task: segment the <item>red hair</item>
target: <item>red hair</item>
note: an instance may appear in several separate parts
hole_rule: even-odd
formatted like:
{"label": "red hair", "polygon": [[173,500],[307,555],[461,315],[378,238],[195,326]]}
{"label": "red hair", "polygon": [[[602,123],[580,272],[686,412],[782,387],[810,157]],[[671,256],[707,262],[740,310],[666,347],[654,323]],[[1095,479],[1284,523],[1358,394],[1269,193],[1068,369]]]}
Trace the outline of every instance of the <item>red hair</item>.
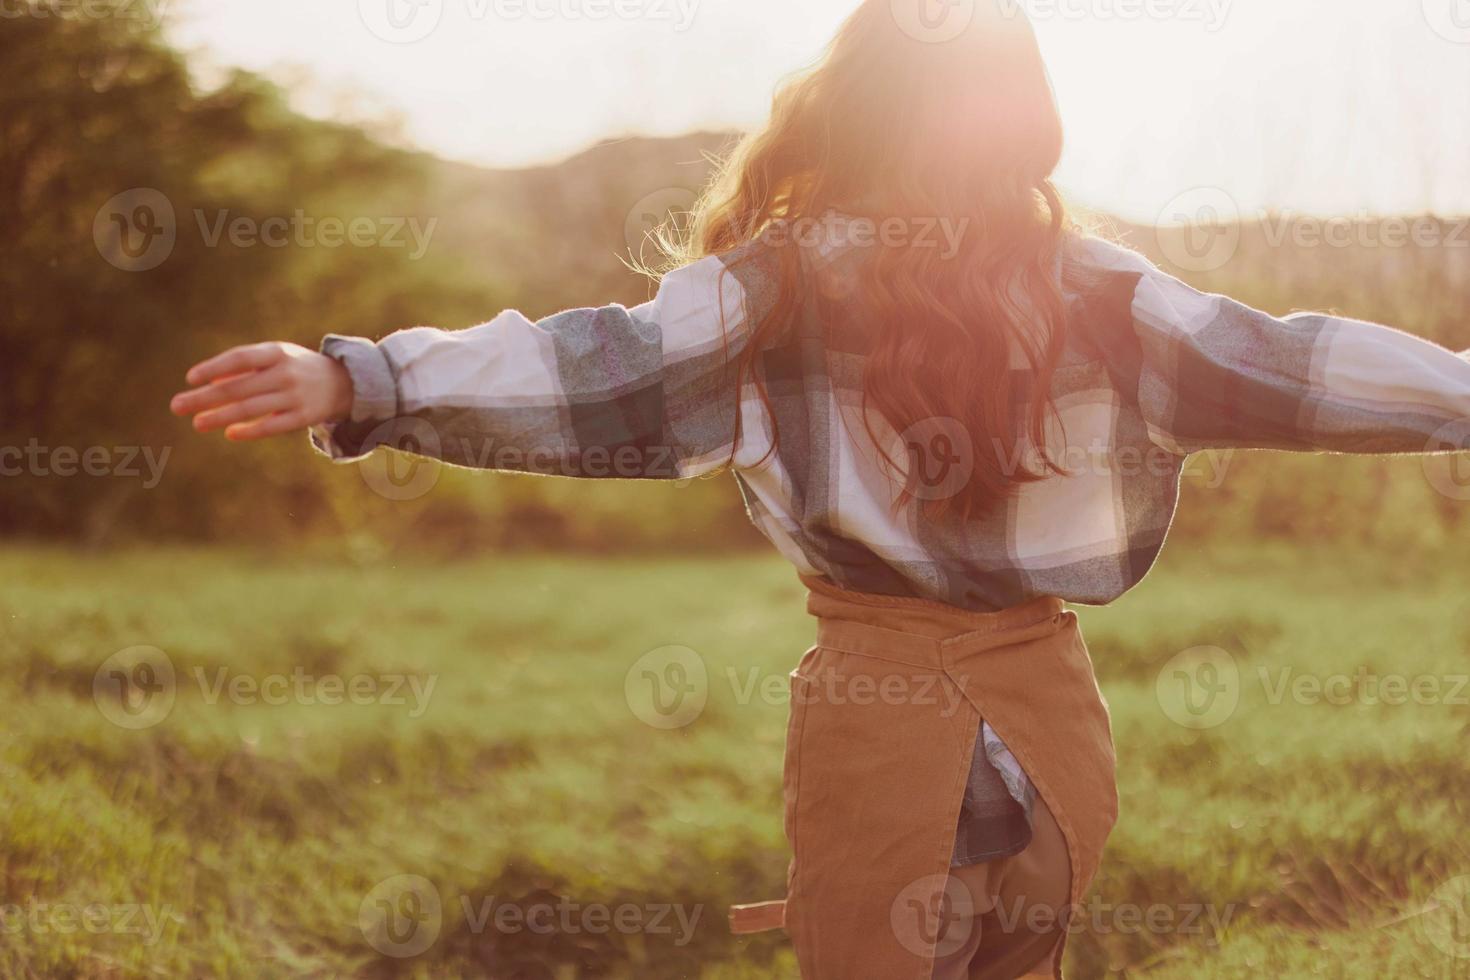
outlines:
{"label": "red hair", "polygon": [[[900,434],[935,419],[954,419],[968,435],[974,466],[968,482],[928,508],[973,516],[1003,501],[1016,485],[1060,471],[1046,452],[1050,381],[1064,346],[1064,308],[1055,268],[1068,225],[1064,206],[1050,179],[1062,152],[1062,127],[1036,39],[1018,5],[1001,0],[978,0],[973,17],[956,36],[940,39],[896,20],[893,0],[868,0],[847,20],[820,63],[779,90],[766,129],[747,137],[721,169],[697,208],[677,261],[731,253],[783,223],[822,218],[834,210],[877,222],[944,223],[960,233],[952,254],[910,242],[873,244],[872,267],[860,277],[858,302],[874,328],[864,383],[864,419],[871,436],[873,412]],[[739,367],[741,378],[757,378],[756,359],[789,329],[807,291],[799,247],[783,247],[780,298],[756,325]],[[880,450],[903,482],[899,507],[917,497],[917,465],[899,463]],[[1029,376],[1012,371],[1013,350],[1030,366]]]}

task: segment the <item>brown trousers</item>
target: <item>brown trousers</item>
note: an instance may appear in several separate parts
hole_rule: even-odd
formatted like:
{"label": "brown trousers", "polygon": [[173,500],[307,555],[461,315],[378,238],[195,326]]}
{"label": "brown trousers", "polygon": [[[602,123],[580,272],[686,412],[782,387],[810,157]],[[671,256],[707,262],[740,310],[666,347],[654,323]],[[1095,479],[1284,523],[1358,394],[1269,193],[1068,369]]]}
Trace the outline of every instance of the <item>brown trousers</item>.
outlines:
{"label": "brown trousers", "polygon": [[[1067,911],[1082,904],[1118,812],[1109,718],[1073,615],[1056,599],[1041,599],[1004,611],[979,615],[929,601],[855,594],[809,578],[809,610],[818,620],[818,640],[793,673],[785,771],[786,831],[793,853],[786,901],[732,909],[731,926],[737,934],[784,926],[792,938],[804,980],[914,980],[1013,977],[1044,968],[1060,979]],[[982,717],[991,724],[1023,766],[1040,793],[1033,845],[1016,858],[951,873],[949,866],[970,763]],[[1067,860],[1058,860],[1053,821]]]}

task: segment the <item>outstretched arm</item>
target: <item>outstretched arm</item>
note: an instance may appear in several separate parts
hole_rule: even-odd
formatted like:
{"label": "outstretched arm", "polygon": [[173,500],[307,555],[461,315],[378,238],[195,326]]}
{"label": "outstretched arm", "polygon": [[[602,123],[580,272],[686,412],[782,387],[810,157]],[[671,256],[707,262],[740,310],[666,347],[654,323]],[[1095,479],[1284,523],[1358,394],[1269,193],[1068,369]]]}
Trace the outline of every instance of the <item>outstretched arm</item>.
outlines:
{"label": "outstretched arm", "polygon": [[337,460],[355,460],[381,445],[405,447],[461,465],[589,478],[683,478],[711,471],[731,461],[740,400],[734,364],[747,338],[741,287],[718,258],[710,258],[668,274],[653,301],[632,309],[614,306],[569,311],[535,322],[512,310],[479,327],[453,332],[423,327],[398,332],[379,342],[350,337],[328,336],[318,354],[280,343],[237,348],[192,368],[187,380],[198,387],[173,399],[176,414],[197,414],[196,429],[225,428],[228,438],[253,439],[311,427],[318,446]]}
{"label": "outstretched arm", "polygon": [[1154,443],[1175,453],[1230,447],[1354,453],[1418,453],[1470,448],[1470,360],[1439,345],[1386,326],[1322,314],[1298,314],[1280,320],[1222,296],[1202,293],[1156,268],[1140,256],[1093,240],[1085,245],[1110,276],[1122,277],[1132,298],[1127,338],[1119,331],[1109,356],[1137,392],[1138,404]]}

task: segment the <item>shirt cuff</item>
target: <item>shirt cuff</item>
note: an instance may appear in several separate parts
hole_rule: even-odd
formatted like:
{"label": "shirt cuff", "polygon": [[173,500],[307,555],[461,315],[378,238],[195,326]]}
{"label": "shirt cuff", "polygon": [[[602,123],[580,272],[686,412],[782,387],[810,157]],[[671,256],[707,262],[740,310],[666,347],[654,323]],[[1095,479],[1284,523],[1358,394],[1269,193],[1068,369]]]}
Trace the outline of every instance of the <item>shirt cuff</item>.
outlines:
{"label": "shirt cuff", "polygon": [[351,462],[369,455],[380,441],[371,437],[381,425],[395,418],[398,413],[397,381],[392,365],[380,347],[364,338],[329,335],[321,343],[320,352],[342,364],[348,370],[353,390],[352,409],[348,420],[314,426],[310,431],[311,440],[316,449],[335,461]]}

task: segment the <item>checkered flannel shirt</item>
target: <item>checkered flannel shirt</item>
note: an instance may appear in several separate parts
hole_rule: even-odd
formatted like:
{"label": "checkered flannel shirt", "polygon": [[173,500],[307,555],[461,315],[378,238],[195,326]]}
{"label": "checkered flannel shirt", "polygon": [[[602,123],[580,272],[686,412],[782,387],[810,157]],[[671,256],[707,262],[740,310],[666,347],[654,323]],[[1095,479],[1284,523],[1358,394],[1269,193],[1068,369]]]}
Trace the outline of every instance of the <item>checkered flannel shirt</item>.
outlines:
{"label": "checkered flannel shirt", "polygon": [[[1208,449],[1258,448],[1355,453],[1409,453],[1470,448],[1470,362],[1445,348],[1388,327],[1314,313],[1280,319],[1190,287],[1133,252],[1092,237],[1071,237],[1058,265],[1067,307],[1067,346],[1050,391],[1057,410],[1050,444],[1069,472],[1018,487],[1008,503],[982,519],[932,518],[913,506],[894,511],[896,484],[860,415],[867,332],[855,285],[865,269],[862,247],[758,242],[729,256],[708,258],[666,275],[651,303],[567,311],[536,323],[513,310],[468,331],[411,328],[378,341],[330,335],[322,350],[348,367],[356,393],[350,420],[314,431],[317,446],[337,460],[354,460],[382,445],[404,447],[460,465],[585,478],[684,479],[728,467],[739,483],[752,519],[797,569],[857,591],[932,599],[973,610],[997,610],[1043,595],[1086,604],[1106,604],[1142,580],[1159,554],[1175,510],[1181,470],[1190,453]],[[1000,737],[986,723],[979,738],[953,860],[959,865],[1017,853],[1028,842],[1035,789]],[[770,398],[763,400],[749,379],[737,386],[731,365],[778,294],[778,249],[801,248],[804,301],[791,330],[755,360]],[[964,466],[967,434],[938,419],[951,465]],[[874,421],[889,459],[906,459],[913,441]]]}

